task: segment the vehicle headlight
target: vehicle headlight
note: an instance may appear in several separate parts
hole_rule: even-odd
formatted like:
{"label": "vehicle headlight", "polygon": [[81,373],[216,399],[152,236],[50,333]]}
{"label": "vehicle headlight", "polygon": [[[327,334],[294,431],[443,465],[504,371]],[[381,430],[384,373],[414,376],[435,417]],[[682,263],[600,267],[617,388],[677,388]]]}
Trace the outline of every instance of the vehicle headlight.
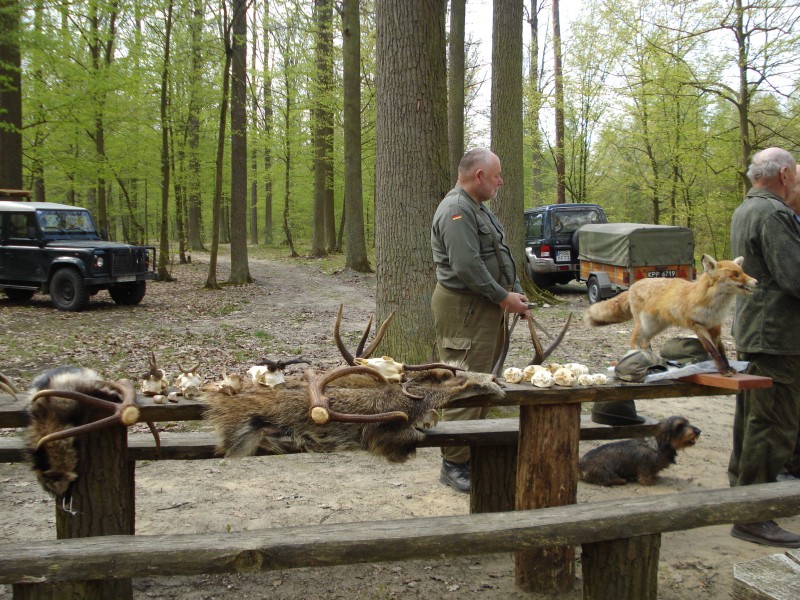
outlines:
{"label": "vehicle headlight", "polygon": [[104,264],[104,258],[101,256],[95,256],[94,268],[101,269],[103,268]]}

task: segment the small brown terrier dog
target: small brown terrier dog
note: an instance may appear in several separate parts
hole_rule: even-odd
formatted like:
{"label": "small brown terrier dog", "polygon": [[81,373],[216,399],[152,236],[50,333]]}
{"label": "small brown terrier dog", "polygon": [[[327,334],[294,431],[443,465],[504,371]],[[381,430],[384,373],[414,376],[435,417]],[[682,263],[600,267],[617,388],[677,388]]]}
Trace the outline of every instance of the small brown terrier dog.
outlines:
{"label": "small brown terrier dog", "polygon": [[631,439],[605,444],[586,453],[579,461],[580,478],[588,483],[606,486],[623,485],[627,482],[637,481],[642,485],[653,485],[659,472],[674,463],[678,450],[694,445],[702,431],[691,425],[684,416],[671,416],[661,421],[658,425],[657,435],[653,438]]}

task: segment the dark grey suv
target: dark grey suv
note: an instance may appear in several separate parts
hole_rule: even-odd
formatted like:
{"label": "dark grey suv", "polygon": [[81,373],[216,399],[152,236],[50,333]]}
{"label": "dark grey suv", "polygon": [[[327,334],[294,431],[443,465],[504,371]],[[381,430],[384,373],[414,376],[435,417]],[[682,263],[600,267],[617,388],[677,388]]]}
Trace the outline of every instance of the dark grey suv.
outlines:
{"label": "dark grey suv", "polygon": [[524,214],[526,226],[525,250],[528,273],[539,287],[547,287],[556,284],[565,284],[579,277],[580,267],[578,259],[578,239],[575,233],[581,226],[592,223],[606,223],[607,219],[603,209],[597,204],[548,204],[547,205],[525,210]]}
{"label": "dark grey suv", "polygon": [[99,235],[89,212],[83,208],[53,203],[33,202],[0,201],[0,286],[8,298],[15,301],[27,301],[38,291],[49,294],[54,305],[63,311],[80,311],[86,307],[90,296],[107,288],[112,299],[119,305],[135,305],[140,303],[146,293],[146,281],[155,279],[155,248],[151,246],[142,247],[106,241]]}

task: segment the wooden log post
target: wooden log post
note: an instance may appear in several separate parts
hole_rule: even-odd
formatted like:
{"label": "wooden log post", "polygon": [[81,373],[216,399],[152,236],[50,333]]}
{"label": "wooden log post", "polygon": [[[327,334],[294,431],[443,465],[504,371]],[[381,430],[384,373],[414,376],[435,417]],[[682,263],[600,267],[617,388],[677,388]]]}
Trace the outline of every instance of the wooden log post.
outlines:
{"label": "wooden log post", "polygon": [[656,600],[658,583],[658,566],[661,534],[653,534],[623,539],[583,544],[581,557],[583,581],[583,600],[604,600],[611,598],[618,600]]}
{"label": "wooden log post", "polygon": [[[134,463],[128,461],[127,444],[127,427],[115,426],[74,438],[79,452],[78,478],[72,485],[72,513],[63,510],[60,503],[56,506],[56,533],[58,539],[64,539],[114,535],[131,535],[135,533],[135,510]],[[133,599],[132,579],[103,579],[97,580],[50,584],[25,583],[13,585],[13,600],[58,600],[66,598],[88,600],[102,600],[112,598],[116,600]]]}
{"label": "wooden log post", "polygon": [[517,461],[517,447],[513,445],[482,445],[472,444],[470,448],[470,463],[471,479],[470,502],[470,513],[484,513],[510,511],[515,509],[515,473]]}
{"label": "wooden log post", "polygon": [[[516,482],[516,510],[522,510],[576,504],[577,494],[580,417],[580,403],[558,405],[521,407]],[[566,592],[573,589],[575,582],[575,546],[552,546],[517,552],[515,558],[515,573],[516,585],[524,591],[541,593]]]}

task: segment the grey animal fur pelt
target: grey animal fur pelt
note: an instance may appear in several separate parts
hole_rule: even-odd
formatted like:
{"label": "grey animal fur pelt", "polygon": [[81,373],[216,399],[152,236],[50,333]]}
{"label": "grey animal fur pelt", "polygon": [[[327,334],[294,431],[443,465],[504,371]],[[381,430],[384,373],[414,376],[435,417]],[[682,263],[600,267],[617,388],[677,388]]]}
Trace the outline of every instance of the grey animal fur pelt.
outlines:
{"label": "grey animal fur pelt", "polygon": [[500,399],[505,394],[492,375],[472,372],[458,372],[454,375],[443,368],[408,374],[407,392],[422,399],[410,398],[402,393],[400,383],[379,383],[365,375],[350,375],[334,381],[325,389],[333,409],[340,413],[371,414],[403,410],[410,420],[368,424],[339,422],[317,425],[309,418],[308,383],[301,377],[287,377],[285,384],[270,388],[248,382],[241,393],[231,396],[213,390],[213,384],[206,386],[201,398],[206,404],[206,418],[211,421],[220,439],[217,448],[218,453],[231,457],[251,456],[261,448],[271,454],[306,452],[333,452],[343,450],[366,450],[394,462],[403,462],[414,455],[418,444],[425,437],[413,425],[431,410],[439,409],[458,399],[479,395]]}

